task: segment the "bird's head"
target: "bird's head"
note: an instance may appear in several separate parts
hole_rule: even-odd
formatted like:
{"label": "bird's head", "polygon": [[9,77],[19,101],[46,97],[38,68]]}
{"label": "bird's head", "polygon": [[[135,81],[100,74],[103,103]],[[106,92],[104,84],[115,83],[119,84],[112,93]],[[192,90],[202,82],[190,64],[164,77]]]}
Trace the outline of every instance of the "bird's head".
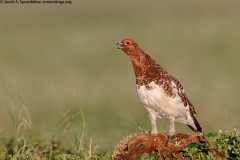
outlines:
{"label": "bird's head", "polygon": [[138,44],[136,43],[132,40],[127,38],[127,39],[122,40],[122,41],[117,43],[117,48],[122,50],[127,54],[129,54],[129,52],[134,51],[138,48]]}
{"label": "bird's head", "polygon": [[129,56],[132,62],[135,72],[136,76],[140,75],[144,70],[144,67],[148,65],[150,63],[155,63],[153,59],[142,50],[139,48],[137,43],[130,39],[125,39],[120,42],[117,43],[117,48],[122,50],[124,52]]}

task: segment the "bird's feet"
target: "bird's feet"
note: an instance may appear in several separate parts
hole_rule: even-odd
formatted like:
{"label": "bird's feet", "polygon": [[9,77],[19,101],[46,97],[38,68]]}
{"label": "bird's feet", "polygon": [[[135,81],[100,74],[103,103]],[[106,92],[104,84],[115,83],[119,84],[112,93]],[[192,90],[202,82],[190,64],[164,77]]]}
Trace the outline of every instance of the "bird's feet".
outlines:
{"label": "bird's feet", "polygon": [[167,144],[175,135],[176,134],[175,129],[172,129],[171,131],[171,128],[167,136],[166,146]]}
{"label": "bird's feet", "polygon": [[151,133],[153,135],[157,135],[158,133],[158,131],[156,130],[152,130]]}
{"label": "bird's feet", "polygon": [[175,130],[170,130],[169,133],[170,138],[171,137],[175,135],[176,134]]}

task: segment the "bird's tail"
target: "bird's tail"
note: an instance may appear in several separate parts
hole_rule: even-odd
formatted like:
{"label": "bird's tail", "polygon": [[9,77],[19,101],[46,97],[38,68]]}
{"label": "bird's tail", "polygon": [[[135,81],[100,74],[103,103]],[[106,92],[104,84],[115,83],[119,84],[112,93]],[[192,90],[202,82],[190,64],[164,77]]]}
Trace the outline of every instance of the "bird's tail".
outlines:
{"label": "bird's tail", "polygon": [[194,115],[192,115],[193,120],[196,127],[196,129],[193,127],[189,125],[187,126],[190,128],[195,132],[202,132],[202,129],[199,123]]}

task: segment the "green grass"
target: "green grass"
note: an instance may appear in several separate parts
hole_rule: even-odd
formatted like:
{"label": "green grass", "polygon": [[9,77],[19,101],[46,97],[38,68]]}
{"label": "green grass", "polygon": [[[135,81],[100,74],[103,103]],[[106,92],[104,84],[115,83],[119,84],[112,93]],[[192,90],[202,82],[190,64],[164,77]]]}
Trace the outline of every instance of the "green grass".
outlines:
{"label": "green grass", "polygon": [[[32,121],[28,111],[23,104],[18,112],[13,105],[13,109],[8,109],[8,113],[12,120],[14,124],[15,128],[15,136],[10,139],[2,138],[0,141],[1,142],[0,149],[0,159],[13,160],[17,159],[20,160],[24,160],[29,159],[33,160],[44,159],[60,160],[77,159],[81,160],[94,159],[111,159],[111,151],[101,151],[98,145],[94,144],[92,138],[88,138],[85,131],[86,129],[85,116],[82,109],[74,113],[69,110],[65,112],[63,122],[59,125],[58,129],[62,129],[62,133],[60,138],[53,137],[48,140],[40,139],[36,139],[32,137]],[[63,143],[67,141],[62,140],[66,138],[68,143]],[[70,139],[66,137],[70,137],[71,141]]]}
{"label": "green grass", "polygon": [[[25,142],[26,141],[19,141],[12,139],[8,141],[4,141],[6,142],[6,144],[2,144],[0,148],[0,157],[1,159],[12,160],[18,159],[19,160],[24,160],[28,159],[35,160],[39,159],[46,160],[50,159],[55,160],[64,160],[75,159],[80,160],[95,159],[99,159],[106,160],[111,159],[111,153],[110,151],[106,152],[96,153],[92,153],[90,148],[84,148],[81,150],[76,149],[77,146],[74,146],[67,148],[60,145],[59,146],[60,142],[52,141],[49,142],[37,140],[33,140]],[[18,149],[15,149],[17,145]]]}
{"label": "green grass", "polygon": [[[239,127],[240,101],[239,97],[240,79],[239,69],[240,49],[239,45],[240,39],[240,6],[238,1],[204,1],[194,2],[189,0],[179,1],[152,1],[154,2],[124,1],[118,3],[108,0],[103,4],[99,2],[83,2],[79,1],[67,6],[63,5],[40,6],[28,5],[1,5],[0,15],[0,137],[8,139],[12,138],[16,141],[17,134],[16,123],[11,119],[18,119],[19,111],[24,112],[22,105],[27,109],[29,117],[22,123],[26,123],[26,141],[38,139],[50,142],[54,136],[64,147],[69,145],[76,140],[70,132],[63,132],[67,124],[61,125],[66,119],[66,112],[73,116],[81,107],[85,116],[85,128],[84,134],[89,142],[92,138],[92,145],[97,144],[100,150],[107,151],[115,145],[124,136],[137,131],[139,127],[145,130],[150,130],[150,124],[146,112],[137,98],[135,88],[135,79],[131,64],[126,55],[116,48],[115,44],[124,38],[129,37],[137,41],[139,45],[167,70],[181,81],[197,112],[197,118],[206,132],[218,132],[218,130],[231,130],[235,127]],[[160,119],[158,125],[159,130],[168,131],[168,121]],[[185,125],[177,124],[177,130],[189,131]],[[16,110],[17,115],[9,116],[9,110]],[[20,136],[24,131],[19,131]]]}
{"label": "green grass", "polygon": [[187,147],[183,149],[184,155],[184,156],[192,158],[208,159],[212,159],[216,158],[221,159],[239,159],[240,157],[240,130],[239,128],[235,128],[232,132],[224,133],[220,130],[219,133],[208,133],[206,136],[208,140],[208,143],[198,144],[196,143],[188,145]]}

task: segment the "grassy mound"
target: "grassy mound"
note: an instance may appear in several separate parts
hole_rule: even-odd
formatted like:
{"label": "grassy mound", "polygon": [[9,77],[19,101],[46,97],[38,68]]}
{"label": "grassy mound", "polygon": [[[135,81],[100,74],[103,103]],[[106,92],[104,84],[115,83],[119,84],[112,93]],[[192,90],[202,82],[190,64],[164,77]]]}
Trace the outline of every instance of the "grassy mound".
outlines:
{"label": "grassy mound", "polygon": [[205,135],[199,135],[187,133],[179,132],[175,136],[171,137],[164,133],[160,133],[156,135],[144,134],[139,134],[131,135],[127,137],[120,141],[113,152],[112,157],[114,160],[118,160],[125,159],[123,160],[146,159],[182,159],[229,159],[240,159],[240,129],[238,128],[229,133],[221,133],[223,132],[215,133],[209,133]]}

